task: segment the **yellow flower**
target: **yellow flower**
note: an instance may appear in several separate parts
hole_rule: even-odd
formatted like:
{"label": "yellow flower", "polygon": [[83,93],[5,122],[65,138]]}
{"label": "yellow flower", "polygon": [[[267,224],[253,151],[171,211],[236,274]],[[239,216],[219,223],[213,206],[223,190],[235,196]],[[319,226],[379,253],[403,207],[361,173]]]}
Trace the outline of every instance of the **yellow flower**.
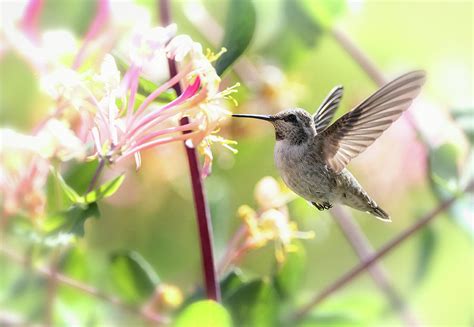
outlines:
{"label": "yellow flower", "polygon": [[258,215],[254,210],[247,206],[241,206],[238,211],[238,215],[243,219],[248,231],[248,237],[246,241],[246,245],[252,248],[260,248],[266,245],[268,242],[273,241],[275,246],[275,257],[279,263],[283,263],[286,257],[286,253],[296,250],[292,245],[292,240],[297,238],[300,239],[309,239],[315,237],[312,231],[306,232],[298,231],[297,224],[288,220],[288,216],[281,211],[274,209],[269,209]]}

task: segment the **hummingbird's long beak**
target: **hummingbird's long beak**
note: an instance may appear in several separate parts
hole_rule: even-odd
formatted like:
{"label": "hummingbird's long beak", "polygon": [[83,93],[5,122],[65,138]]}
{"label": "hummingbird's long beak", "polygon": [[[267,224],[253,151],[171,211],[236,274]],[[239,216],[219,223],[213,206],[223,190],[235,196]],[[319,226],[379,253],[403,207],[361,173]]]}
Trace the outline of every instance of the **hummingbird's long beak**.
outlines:
{"label": "hummingbird's long beak", "polygon": [[243,118],[250,118],[263,120],[268,121],[274,121],[274,117],[270,115],[265,115],[247,114],[233,114],[232,117]]}

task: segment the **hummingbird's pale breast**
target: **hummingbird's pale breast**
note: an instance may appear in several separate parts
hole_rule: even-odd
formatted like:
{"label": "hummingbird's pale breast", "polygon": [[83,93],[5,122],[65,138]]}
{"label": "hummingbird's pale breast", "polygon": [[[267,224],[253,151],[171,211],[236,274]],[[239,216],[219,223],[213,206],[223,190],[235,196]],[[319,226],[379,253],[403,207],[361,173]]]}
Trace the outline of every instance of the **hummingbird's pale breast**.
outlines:
{"label": "hummingbird's pale breast", "polygon": [[314,147],[313,142],[306,142],[299,145],[290,144],[285,140],[276,141],[274,152],[274,156],[275,164],[281,175],[283,180],[293,191],[307,200],[313,202],[333,202],[335,199],[333,195],[333,191],[336,186],[336,182],[331,173],[325,166],[321,158],[318,157]]}

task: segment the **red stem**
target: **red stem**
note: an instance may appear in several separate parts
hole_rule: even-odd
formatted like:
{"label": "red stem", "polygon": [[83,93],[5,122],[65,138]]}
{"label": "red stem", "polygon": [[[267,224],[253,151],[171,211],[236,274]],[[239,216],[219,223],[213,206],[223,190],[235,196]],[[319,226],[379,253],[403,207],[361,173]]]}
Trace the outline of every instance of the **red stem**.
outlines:
{"label": "red stem", "polygon": [[[208,298],[216,301],[220,301],[220,288],[217,281],[213,255],[211,222],[210,215],[205,196],[202,182],[198,157],[195,148],[191,148],[185,145],[189,168],[191,177],[196,215],[200,238],[200,243],[202,262],[206,293]],[[158,4],[160,13],[160,18],[163,25],[167,25],[171,24],[170,5],[169,0],[159,0]],[[177,68],[174,60],[168,60],[170,76],[170,79],[177,74]],[[182,92],[179,82],[172,87],[175,89],[177,96],[181,96]],[[189,117],[183,117],[180,121],[181,125],[189,124]],[[183,131],[184,134],[191,132],[189,131]]]}

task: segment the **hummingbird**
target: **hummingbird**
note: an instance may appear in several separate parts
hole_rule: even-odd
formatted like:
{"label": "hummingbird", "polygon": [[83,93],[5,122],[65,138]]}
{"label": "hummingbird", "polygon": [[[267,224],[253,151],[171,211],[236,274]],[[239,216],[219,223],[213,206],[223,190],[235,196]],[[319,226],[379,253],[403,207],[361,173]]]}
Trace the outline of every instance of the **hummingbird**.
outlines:
{"label": "hummingbird", "polygon": [[274,149],[274,158],[275,164],[283,180],[288,187],[320,210],[327,210],[338,202],[358,210],[367,212],[380,219],[387,222],[391,221],[389,214],[377,205],[356,179],[346,168],[349,162],[368,147],[396,120],[408,109],[414,99],[418,95],[425,80],[425,72],[417,70],[407,73],[386,84],[351,110],[329,125],[342,99],[343,87],[337,86],[331,90],[314,115],[298,108],[286,110],[273,115],[233,114],[233,117],[258,119],[270,122],[274,126],[276,142]]}

